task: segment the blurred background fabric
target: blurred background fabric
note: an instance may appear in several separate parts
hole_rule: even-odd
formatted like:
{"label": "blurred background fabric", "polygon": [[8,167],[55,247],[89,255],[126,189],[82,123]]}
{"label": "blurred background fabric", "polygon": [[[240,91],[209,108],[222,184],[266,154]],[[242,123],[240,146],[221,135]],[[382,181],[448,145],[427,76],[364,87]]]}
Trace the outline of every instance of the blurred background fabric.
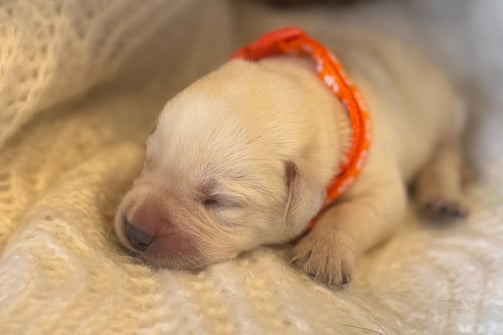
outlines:
{"label": "blurred background fabric", "polygon": [[[503,112],[503,3],[499,0],[368,0],[342,6],[325,4],[299,8],[271,7],[260,1],[230,0],[87,0],[0,0],[0,334],[443,334],[503,334],[503,144]],[[119,247],[111,229],[115,206],[142,166],[143,143],[163,104],[186,85],[225,62],[231,50],[268,29],[296,24],[330,44],[330,33],[340,26],[351,24],[395,35],[430,54],[450,75],[470,106],[470,128],[467,149],[477,172],[467,191],[473,210],[470,220],[451,225],[435,225],[417,217],[411,207],[395,237],[360,259],[353,284],[342,290],[324,287],[289,265],[281,250],[265,248],[244,255],[233,262],[216,265],[197,274],[150,269]],[[417,85],[429,85],[418,78]]]}

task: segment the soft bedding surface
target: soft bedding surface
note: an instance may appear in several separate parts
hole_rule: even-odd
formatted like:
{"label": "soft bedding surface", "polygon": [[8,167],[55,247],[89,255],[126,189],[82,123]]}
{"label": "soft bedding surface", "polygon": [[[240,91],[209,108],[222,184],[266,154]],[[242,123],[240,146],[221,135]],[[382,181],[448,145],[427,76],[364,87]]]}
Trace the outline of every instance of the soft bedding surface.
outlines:
{"label": "soft bedding surface", "polygon": [[[0,334],[503,334],[503,201],[501,111],[503,5],[498,1],[423,0],[374,1],[349,9],[321,7],[282,13],[262,5],[233,0],[106,0],[13,0],[0,2]],[[342,290],[323,287],[289,265],[281,250],[263,249],[243,255],[235,261],[212,267],[198,274],[150,269],[119,247],[110,227],[116,204],[138,172],[142,162],[143,141],[161,107],[170,96],[201,75],[221,64],[233,48],[268,28],[297,23],[312,33],[326,36],[341,23],[351,22],[399,34],[405,39],[428,50],[450,72],[464,93],[472,111],[470,150],[479,172],[467,191],[474,210],[469,221],[440,227],[420,219],[410,209],[395,237],[360,259],[353,284]]]}

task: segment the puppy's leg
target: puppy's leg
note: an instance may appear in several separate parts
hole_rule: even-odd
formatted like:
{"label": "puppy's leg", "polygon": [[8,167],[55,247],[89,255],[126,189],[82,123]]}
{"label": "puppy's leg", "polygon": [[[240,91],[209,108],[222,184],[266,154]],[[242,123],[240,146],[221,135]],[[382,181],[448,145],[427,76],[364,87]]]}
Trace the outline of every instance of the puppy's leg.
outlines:
{"label": "puppy's leg", "polygon": [[464,106],[459,100],[453,99],[454,105],[453,109],[454,113],[448,129],[443,135],[443,139],[434,152],[428,163],[420,170],[414,184],[415,191],[419,207],[422,212],[430,216],[437,218],[450,218],[465,217],[468,213],[468,209],[461,190],[463,164],[463,160],[461,140],[465,122],[466,114]]}
{"label": "puppy's leg", "polygon": [[465,217],[468,213],[468,207],[465,202],[461,189],[462,171],[462,151],[457,141],[453,142],[450,141],[440,146],[428,163],[419,173],[415,183],[415,191],[419,207],[421,211],[429,216],[442,219],[447,218]]}
{"label": "puppy's leg", "polygon": [[406,201],[404,186],[397,171],[389,178],[381,178],[377,181],[366,183],[365,187],[323,213],[314,227],[294,248],[292,261],[317,279],[324,283],[340,285],[350,281],[357,256],[380,242],[392,232],[403,213]]}

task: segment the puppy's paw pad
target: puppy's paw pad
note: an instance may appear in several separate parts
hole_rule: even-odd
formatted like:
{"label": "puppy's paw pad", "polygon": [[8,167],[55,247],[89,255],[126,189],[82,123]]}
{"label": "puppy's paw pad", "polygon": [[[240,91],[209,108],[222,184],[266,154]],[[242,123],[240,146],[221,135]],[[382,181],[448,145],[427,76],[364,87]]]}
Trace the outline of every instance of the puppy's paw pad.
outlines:
{"label": "puppy's paw pad", "polygon": [[298,244],[294,247],[291,261],[308,274],[314,277],[314,279],[328,285],[332,285],[341,286],[351,281],[355,263],[355,254],[353,250],[353,245],[351,240],[347,238],[342,238],[342,236],[334,236],[318,234],[313,231],[298,242]]}
{"label": "puppy's paw pad", "polygon": [[459,199],[440,196],[430,198],[426,199],[420,204],[420,208],[422,212],[429,217],[440,219],[451,219],[466,218],[469,214],[469,208],[464,201],[465,200]]}

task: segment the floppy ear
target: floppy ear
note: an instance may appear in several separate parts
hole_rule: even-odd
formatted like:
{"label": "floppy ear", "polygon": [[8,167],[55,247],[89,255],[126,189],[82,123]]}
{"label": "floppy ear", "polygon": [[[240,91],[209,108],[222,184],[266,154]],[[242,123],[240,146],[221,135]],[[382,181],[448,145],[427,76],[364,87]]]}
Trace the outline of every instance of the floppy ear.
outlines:
{"label": "floppy ear", "polygon": [[288,226],[305,225],[317,214],[321,207],[325,196],[325,187],[322,185],[312,177],[308,175],[307,171],[303,171],[298,164],[289,161],[285,163],[285,169],[286,181],[288,189],[288,196],[285,208],[285,221]]}

